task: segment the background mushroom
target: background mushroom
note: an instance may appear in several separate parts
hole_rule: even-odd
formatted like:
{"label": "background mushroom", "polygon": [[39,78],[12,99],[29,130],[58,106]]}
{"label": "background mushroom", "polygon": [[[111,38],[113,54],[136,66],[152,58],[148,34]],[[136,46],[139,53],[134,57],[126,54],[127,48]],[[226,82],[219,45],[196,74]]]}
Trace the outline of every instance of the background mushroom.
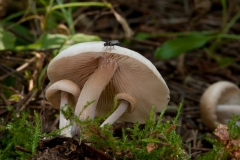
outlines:
{"label": "background mushroom", "polygon": [[75,110],[75,114],[78,115],[89,102],[93,102],[80,114],[80,119],[84,120],[88,117],[93,118],[104,114],[111,110],[112,106],[113,106],[114,96],[120,93],[126,93],[132,96],[136,102],[136,110],[131,114],[125,114],[121,116],[119,120],[123,120],[129,122],[134,122],[139,121],[139,123],[145,123],[144,119],[149,117],[149,113],[153,105],[156,111],[160,112],[165,107],[166,107],[169,100],[169,90],[165,82],[158,71],[152,63],[140,54],[131,50],[117,46],[105,48],[104,46],[104,42],[85,42],[87,43],[82,43],[72,46],[58,54],[49,64],[47,72],[50,82],[53,83],[62,79],[69,79],[80,86],[81,92]]}
{"label": "background mushroom", "polygon": [[[62,108],[67,104],[70,104],[71,106],[75,106],[75,105],[80,93],[80,89],[77,84],[69,80],[63,79],[64,80],[60,80],[52,84],[49,84],[49,85],[46,90],[46,96],[47,100],[51,103],[53,107],[58,108],[60,108],[59,125],[60,130],[61,128],[65,127],[70,124],[70,120],[66,119],[63,115],[61,111],[61,109],[65,109],[66,108]],[[66,127],[68,128],[63,129],[61,133],[62,134],[68,136],[66,137],[71,137],[70,131],[71,127]]]}
{"label": "background mushroom", "polygon": [[205,91],[201,98],[200,105],[200,109],[202,121],[206,126],[212,130],[216,128],[218,124],[227,124],[228,120],[232,118],[232,114],[240,115],[240,91],[238,87],[234,84],[230,82],[225,81],[221,81],[213,84]]}

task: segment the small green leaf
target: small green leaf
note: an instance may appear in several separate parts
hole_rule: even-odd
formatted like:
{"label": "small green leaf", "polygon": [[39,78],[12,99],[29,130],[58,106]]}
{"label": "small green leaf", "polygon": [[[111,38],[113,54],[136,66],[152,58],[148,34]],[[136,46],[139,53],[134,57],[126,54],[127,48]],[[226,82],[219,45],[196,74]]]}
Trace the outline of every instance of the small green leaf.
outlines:
{"label": "small green leaf", "polygon": [[2,50],[13,49],[15,45],[16,37],[10,32],[6,30],[4,30],[0,25],[0,50]]}
{"label": "small green leaf", "polygon": [[39,43],[41,48],[39,49],[51,49],[58,48],[66,41],[67,37],[67,36],[60,34],[43,34],[39,40],[37,41],[38,45]]}
{"label": "small green leaf", "polygon": [[67,36],[59,34],[49,34],[46,33],[42,34],[40,38],[33,44],[32,44],[25,46],[19,46],[18,45],[17,50],[40,50],[53,49],[60,48],[65,41],[66,41],[67,37]]}
{"label": "small green leaf", "polygon": [[21,95],[19,94],[12,94],[10,98],[8,99],[12,101],[19,102],[21,99]]}
{"label": "small green leaf", "polygon": [[181,37],[180,37],[166,41],[162,46],[157,48],[154,54],[155,56],[155,57],[160,59],[165,60],[179,56],[179,55],[189,51],[192,50],[199,48],[203,46],[209,41],[214,38],[215,38],[215,36],[211,36],[195,35],[189,35],[191,36]]}
{"label": "small green leaf", "polygon": [[136,39],[143,40],[153,37],[153,35],[148,33],[143,32],[139,32],[135,37]]}
{"label": "small green leaf", "polygon": [[217,59],[217,62],[220,66],[225,67],[226,67],[232,64],[235,60],[234,58],[230,57],[225,57],[223,58],[224,57]]}
{"label": "small green leaf", "polygon": [[82,34],[76,34],[72,36],[68,36],[60,34],[51,34],[45,33],[41,35],[41,37],[33,44],[32,44],[25,46],[19,46],[18,45],[17,50],[41,50],[54,49],[58,49],[62,50],[72,45],[83,42],[94,41],[99,41],[100,39],[98,36]]}

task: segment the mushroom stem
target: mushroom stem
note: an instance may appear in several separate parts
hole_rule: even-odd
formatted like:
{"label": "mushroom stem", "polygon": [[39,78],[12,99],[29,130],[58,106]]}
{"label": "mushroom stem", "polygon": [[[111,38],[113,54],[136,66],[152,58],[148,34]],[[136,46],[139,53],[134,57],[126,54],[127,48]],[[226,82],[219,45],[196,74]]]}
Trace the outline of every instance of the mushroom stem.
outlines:
{"label": "mushroom stem", "polygon": [[126,110],[130,104],[128,101],[124,100],[122,100],[120,104],[116,110],[102,123],[100,127],[102,127],[106,124],[110,124],[110,125],[114,123],[118,118],[119,120],[120,115],[121,117],[122,115]]}
{"label": "mushroom stem", "polygon": [[[63,107],[67,104],[68,104],[68,93],[64,91],[61,91],[61,95],[60,108],[60,114],[59,125],[59,129],[61,129],[65,127],[70,124],[70,120],[66,119],[62,113],[61,109],[62,110],[66,110],[67,109]],[[71,137],[70,129],[68,126],[67,128],[63,129],[61,133],[61,134],[65,134],[67,137]]]}
{"label": "mushroom stem", "polygon": [[226,121],[230,120],[231,118],[232,120],[232,116],[233,114],[238,115],[240,115],[240,105],[228,104],[224,104],[226,105],[218,105],[216,109],[216,113],[218,118],[221,123],[226,124]]}
{"label": "mushroom stem", "polygon": [[[83,87],[80,95],[77,102],[75,110],[75,115],[80,116],[80,120],[84,120],[88,117],[92,119],[94,118],[95,114],[96,107],[98,102],[98,100],[102,92],[105,88],[113,76],[115,72],[118,67],[118,64],[113,60],[107,58],[101,57],[100,56],[99,61],[98,68],[91,75],[86,82]],[[87,105],[89,105],[85,108],[83,108]],[[92,102],[89,104],[87,103]]]}
{"label": "mushroom stem", "polygon": [[124,113],[125,112],[126,112],[130,113],[134,111],[136,106],[136,102],[134,98],[130,95],[126,93],[120,93],[115,96],[115,100],[121,100],[120,104],[116,110],[102,123],[100,127],[102,127],[106,124],[112,124],[121,117]]}
{"label": "mushroom stem", "polygon": [[[80,93],[80,89],[78,85],[70,80],[62,79],[48,86],[48,87],[46,90],[46,97],[51,103],[54,107],[59,106],[60,110],[59,127],[60,129],[69,125],[70,121],[66,119],[63,115],[61,111],[66,104],[71,104],[69,105],[75,106],[77,98],[79,97]],[[65,134],[67,137],[71,137],[70,130],[68,126],[67,128],[63,129],[61,133],[61,134]]]}

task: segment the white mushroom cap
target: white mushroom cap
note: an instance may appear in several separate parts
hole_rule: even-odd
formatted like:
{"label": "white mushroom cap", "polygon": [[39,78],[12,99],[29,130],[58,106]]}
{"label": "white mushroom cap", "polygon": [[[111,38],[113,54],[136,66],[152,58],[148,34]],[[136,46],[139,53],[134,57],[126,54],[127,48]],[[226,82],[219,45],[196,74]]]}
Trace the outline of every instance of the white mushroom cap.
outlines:
{"label": "white mushroom cap", "polygon": [[149,113],[153,105],[156,111],[160,112],[167,106],[169,99],[169,90],[165,82],[158,71],[152,63],[140,54],[136,52],[119,46],[109,47],[108,48],[104,47],[104,42],[87,42],[74,45],[59,53],[50,63],[48,67],[47,73],[51,83],[53,83],[62,79],[68,79],[79,85],[78,86],[82,89],[85,82],[98,66],[98,59],[102,57],[110,59],[117,62],[118,66],[112,78],[103,91],[98,101],[97,106],[96,116],[100,116],[110,111],[113,105],[114,96],[120,93],[126,93],[132,96],[136,101],[136,110],[132,113],[123,115],[119,120],[130,122],[134,122],[138,121],[141,123],[145,123],[145,119],[149,117]]}
{"label": "white mushroom cap", "polygon": [[229,119],[231,119],[233,113],[234,114],[240,115],[240,91],[238,87],[234,84],[230,82],[225,81],[221,81],[213,84],[205,91],[201,98],[200,104],[200,108],[201,116],[203,123],[209,128],[213,130],[217,127],[218,124],[226,124]]}

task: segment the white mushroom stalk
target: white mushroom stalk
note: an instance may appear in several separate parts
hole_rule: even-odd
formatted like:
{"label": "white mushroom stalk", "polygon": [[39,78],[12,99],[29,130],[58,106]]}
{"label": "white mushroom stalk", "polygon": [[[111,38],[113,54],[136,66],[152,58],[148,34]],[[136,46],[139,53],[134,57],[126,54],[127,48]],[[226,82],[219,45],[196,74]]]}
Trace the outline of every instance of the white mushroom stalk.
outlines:
{"label": "white mushroom stalk", "polygon": [[238,115],[240,115],[240,103],[239,105],[229,104],[228,105],[226,104],[224,105],[217,105],[216,110],[216,114],[218,118],[220,123],[225,124],[227,124],[230,119],[231,121],[233,114]]}
{"label": "white mushroom stalk", "polygon": [[129,113],[133,112],[135,108],[136,102],[134,98],[128,94],[126,93],[121,93],[115,96],[115,100],[117,99],[121,101],[119,105],[115,111],[102,123],[100,127],[102,127],[106,124],[112,124],[118,120],[123,114],[124,113],[126,112]]}
{"label": "white mushroom stalk", "polygon": [[64,128],[61,133],[63,135],[68,136],[66,137],[71,137],[71,132],[70,134],[71,128],[72,127],[63,128],[65,127],[69,125],[70,125],[70,120],[65,118],[61,110],[66,110],[65,105],[66,107],[66,104],[74,105],[76,102],[77,98],[78,98],[80,93],[80,89],[77,84],[69,80],[62,80],[58,81],[49,86],[46,91],[46,97],[53,105],[57,105],[60,106],[59,126],[59,130],[60,129]]}
{"label": "white mushroom stalk", "polygon": [[[61,91],[60,109],[59,122],[59,129],[61,129],[69,125],[70,125],[70,120],[65,118],[62,112],[62,110],[66,110],[67,109],[63,107],[67,106],[65,105],[68,104],[68,93],[64,91]],[[68,126],[68,128],[63,129],[61,133],[64,135],[68,136],[67,137],[71,136],[70,131],[71,130]]]}
{"label": "white mushroom stalk", "polygon": [[[118,64],[114,61],[110,59],[104,57],[100,57],[99,60],[98,67],[94,72],[88,79],[84,85],[80,95],[77,102],[75,111],[75,115],[80,116],[80,120],[84,120],[89,117],[89,118],[93,119],[95,115],[96,108],[98,101],[99,98],[102,92],[105,88],[113,76],[115,72],[118,67]],[[84,107],[90,102],[92,102],[85,109]]]}

